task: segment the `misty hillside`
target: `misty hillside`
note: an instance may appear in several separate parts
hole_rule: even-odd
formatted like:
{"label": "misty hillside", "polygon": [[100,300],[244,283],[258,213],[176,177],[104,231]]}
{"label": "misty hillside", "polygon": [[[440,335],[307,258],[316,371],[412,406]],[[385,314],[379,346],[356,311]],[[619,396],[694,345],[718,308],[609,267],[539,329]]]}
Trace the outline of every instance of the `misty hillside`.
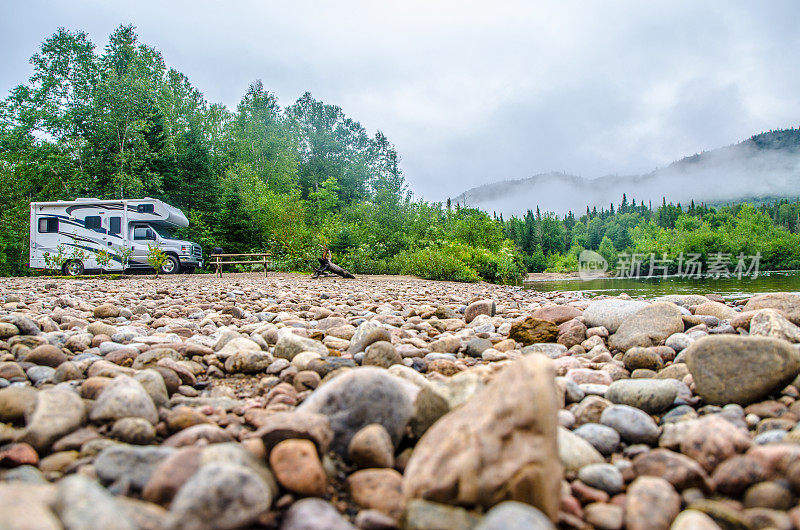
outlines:
{"label": "misty hillside", "polygon": [[645,175],[618,176],[612,175],[591,179],[560,173],[545,173],[524,179],[503,181],[472,188],[454,198],[452,202],[508,215],[519,215],[538,206],[543,211],[551,211],[561,214],[571,211],[579,213],[590,207],[608,207],[611,202],[618,203],[623,193],[638,201],[661,202],[664,196],[668,202],[696,202],[723,203],[747,199],[783,197],[796,197],[800,195],[800,129],[788,129],[762,133],[740,143],[687,157]]}

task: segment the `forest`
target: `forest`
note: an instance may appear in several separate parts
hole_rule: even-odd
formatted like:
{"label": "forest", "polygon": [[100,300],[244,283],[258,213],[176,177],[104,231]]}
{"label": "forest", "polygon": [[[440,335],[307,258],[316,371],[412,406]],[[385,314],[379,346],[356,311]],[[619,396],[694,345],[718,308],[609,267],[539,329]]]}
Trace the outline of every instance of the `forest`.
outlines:
{"label": "forest", "polygon": [[579,219],[572,213],[562,217],[530,211],[522,218],[512,218],[502,223],[506,236],[515,242],[515,246],[523,255],[526,268],[531,272],[566,272],[578,270],[578,256],[583,249],[594,250],[603,256],[613,269],[618,257],[624,254],[651,254],[675,263],[680,255],[699,255],[702,262],[707,262],[718,253],[727,255],[735,262],[738,255],[753,256],[759,253],[761,270],[783,270],[800,269],[800,201],[785,199],[715,206],[671,204],[664,201],[656,207],[631,200],[624,194],[619,205],[610,204],[608,209],[588,209]]}
{"label": "forest", "polygon": [[654,207],[625,199],[615,208],[588,211],[579,218],[529,211],[524,218],[505,219],[476,209],[415,199],[406,184],[395,147],[380,130],[373,135],[338,106],[317,100],[308,92],[286,107],[259,81],[253,81],[234,110],[208,100],[181,72],[167,66],[157,48],[140,42],[133,26],[118,27],[103,48],[97,48],[84,32],[59,28],[30,60],[34,72],[27,82],[14,88],[0,104],[0,275],[27,275],[29,202],[80,197],[115,198],[157,197],[184,210],[191,224],[178,235],[201,244],[205,251],[221,246],[226,252],[270,251],[275,270],[310,272],[324,247],[330,248],[337,263],[357,274],[410,274],[432,279],[518,283],[527,272],[575,270],[580,249],[595,249],[612,262],[623,251],[667,253],[762,252],[764,268],[796,268],[800,267],[799,203],[784,200],[771,204],[715,207],[663,204]]}

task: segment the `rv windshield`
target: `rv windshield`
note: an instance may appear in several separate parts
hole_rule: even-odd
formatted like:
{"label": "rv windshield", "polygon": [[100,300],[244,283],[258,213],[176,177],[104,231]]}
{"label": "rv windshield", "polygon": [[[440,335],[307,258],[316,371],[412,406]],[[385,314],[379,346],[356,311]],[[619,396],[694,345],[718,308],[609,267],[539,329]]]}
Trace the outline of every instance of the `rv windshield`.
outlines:
{"label": "rv windshield", "polygon": [[172,233],[166,228],[162,226],[154,225],[150,225],[159,235],[161,238],[168,239],[174,239],[174,237]]}

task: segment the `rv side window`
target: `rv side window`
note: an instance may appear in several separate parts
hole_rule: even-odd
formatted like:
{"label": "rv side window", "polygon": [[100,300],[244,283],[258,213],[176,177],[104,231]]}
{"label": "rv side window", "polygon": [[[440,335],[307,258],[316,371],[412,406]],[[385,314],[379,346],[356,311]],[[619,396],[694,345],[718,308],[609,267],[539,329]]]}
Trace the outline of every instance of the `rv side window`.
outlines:
{"label": "rv side window", "polygon": [[101,216],[87,216],[84,221],[86,229],[101,229]]}
{"label": "rv side window", "polygon": [[141,205],[137,205],[137,213],[154,213],[154,204],[139,204]]}
{"label": "rv side window", "polygon": [[121,234],[121,217],[109,217],[109,233],[117,235]]}
{"label": "rv side window", "polygon": [[152,229],[148,227],[138,226],[134,228],[134,240],[155,240],[155,235]]}
{"label": "rv side window", "polygon": [[59,224],[57,218],[49,218],[40,218],[38,222],[38,233],[57,233]]}

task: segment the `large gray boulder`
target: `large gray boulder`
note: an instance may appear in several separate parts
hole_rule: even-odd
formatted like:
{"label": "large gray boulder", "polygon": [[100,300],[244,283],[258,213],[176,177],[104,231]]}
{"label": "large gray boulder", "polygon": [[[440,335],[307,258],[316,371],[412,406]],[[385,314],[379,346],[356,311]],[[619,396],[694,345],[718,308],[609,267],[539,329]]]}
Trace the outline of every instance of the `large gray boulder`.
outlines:
{"label": "large gray boulder", "polygon": [[618,327],[616,332],[609,339],[609,344],[612,348],[624,351],[637,346],[647,347],[662,344],[669,336],[684,330],[684,325],[680,309],[674,304],[663,302],[658,302],[641,309],[624,320]]}
{"label": "large gray boulder", "polygon": [[697,393],[709,403],[722,405],[732,403],[744,405],[757,401],[771,393],[779,391],[792,381],[800,372],[800,352],[784,340],[765,337],[747,337],[728,335],[714,335],[698,339],[685,350],[686,362],[695,382]]}
{"label": "large gray boulder", "polygon": [[618,299],[607,299],[592,302],[583,312],[583,318],[587,327],[598,327],[602,326],[608,329],[610,333],[614,333],[625,320],[640,310],[650,305],[646,302]]}
{"label": "large gray boulder", "polygon": [[317,413],[329,417],[334,436],[331,448],[346,457],[348,446],[354,434],[367,425],[377,423],[385,427],[396,447],[413,413],[413,404],[419,387],[381,368],[369,367],[360,367],[338,376],[316,389],[297,410],[301,412]]}

